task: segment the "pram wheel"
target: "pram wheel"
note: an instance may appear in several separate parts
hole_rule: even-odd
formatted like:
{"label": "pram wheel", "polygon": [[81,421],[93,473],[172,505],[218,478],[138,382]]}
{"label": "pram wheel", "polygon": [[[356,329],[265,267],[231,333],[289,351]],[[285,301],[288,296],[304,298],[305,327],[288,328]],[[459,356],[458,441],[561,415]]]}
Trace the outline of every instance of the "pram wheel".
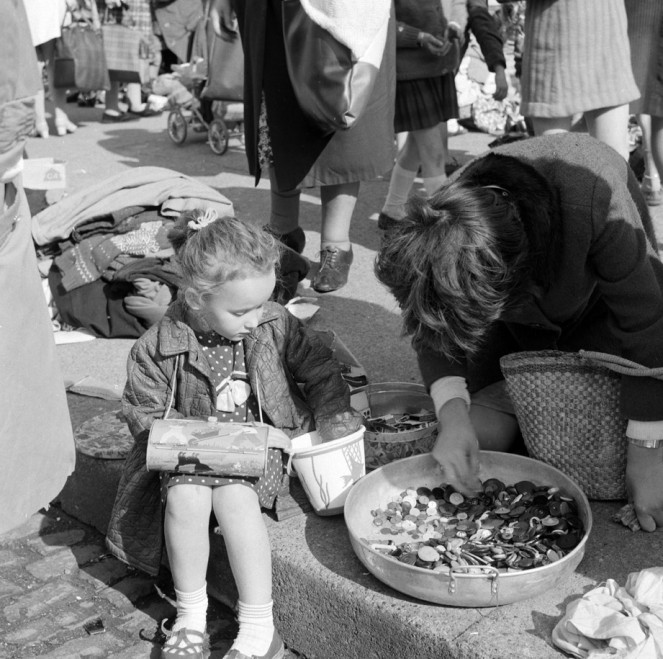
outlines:
{"label": "pram wheel", "polygon": [[187,122],[181,111],[178,109],[170,112],[167,121],[167,127],[169,136],[174,143],[181,146],[186,140],[187,136]]}
{"label": "pram wheel", "polygon": [[228,150],[229,136],[229,132],[224,122],[219,119],[215,119],[210,123],[208,131],[208,140],[211,150],[218,155],[222,155]]}

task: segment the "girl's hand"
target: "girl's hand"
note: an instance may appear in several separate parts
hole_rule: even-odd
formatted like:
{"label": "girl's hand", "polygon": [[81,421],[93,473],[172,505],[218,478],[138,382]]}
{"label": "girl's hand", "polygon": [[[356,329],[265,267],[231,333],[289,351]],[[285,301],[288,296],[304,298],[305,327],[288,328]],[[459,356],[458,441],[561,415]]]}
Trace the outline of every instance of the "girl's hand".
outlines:
{"label": "girl's hand", "polygon": [[475,432],[470,420],[466,404],[462,399],[456,398],[449,401],[438,410],[437,414],[440,426],[436,443],[431,454],[440,465],[444,473],[444,481],[465,495],[474,495],[482,489],[479,477],[479,443]]}
{"label": "girl's hand", "polygon": [[212,22],[213,28],[217,36],[227,39],[229,35],[236,35],[236,25],[234,13],[231,4],[231,0],[210,0],[210,8],[209,15]]}
{"label": "girl's hand", "polygon": [[508,83],[506,75],[505,70],[502,66],[496,66],[495,71],[495,80],[496,88],[493,97],[495,100],[500,101],[507,97],[508,91]]}
{"label": "girl's hand", "polygon": [[422,33],[420,39],[421,48],[426,50],[436,56],[440,57],[446,54],[451,49],[451,44],[448,40],[440,39],[429,33]]}
{"label": "girl's hand", "polygon": [[655,531],[657,527],[663,527],[663,446],[655,449],[638,447],[629,443],[627,454],[626,483],[629,494],[629,498],[632,502],[639,522],[642,529],[650,532]]}

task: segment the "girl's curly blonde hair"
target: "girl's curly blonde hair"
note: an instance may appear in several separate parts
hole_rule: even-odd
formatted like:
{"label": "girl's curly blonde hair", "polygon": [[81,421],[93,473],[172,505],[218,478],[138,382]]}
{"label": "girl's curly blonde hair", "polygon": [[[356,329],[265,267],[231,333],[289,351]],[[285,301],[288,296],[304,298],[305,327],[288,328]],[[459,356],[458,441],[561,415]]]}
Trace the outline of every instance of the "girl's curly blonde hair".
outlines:
{"label": "girl's curly blonde hair", "polygon": [[207,209],[198,209],[181,214],[168,233],[168,238],[175,251],[177,261],[181,269],[182,283],[180,289],[183,293],[188,287],[201,295],[211,294],[227,281],[245,278],[257,273],[264,274],[276,271],[280,256],[280,246],[276,239],[269,233],[261,228],[235,218],[225,217],[214,219]]}

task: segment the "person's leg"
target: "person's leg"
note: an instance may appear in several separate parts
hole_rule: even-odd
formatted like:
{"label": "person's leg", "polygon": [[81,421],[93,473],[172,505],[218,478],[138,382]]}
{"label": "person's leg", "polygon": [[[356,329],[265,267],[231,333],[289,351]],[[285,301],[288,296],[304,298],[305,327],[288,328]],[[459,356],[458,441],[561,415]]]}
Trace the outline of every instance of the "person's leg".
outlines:
{"label": "person's leg", "polygon": [[609,145],[614,149],[628,161],[629,156],[628,139],[628,127],[629,109],[628,104],[619,106],[604,108],[588,111],[585,114],[590,135]]}
{"label": "person's leg", "polygon": [[428,129],[413,131],[412,136],[417,145],[420,157],[423,180],[427,195],[432,195],[447,179],[445,168],[447,159],[447,129],[446,122],[442,122],[436,126]]}
{"label": "person's leg", "polygon": [[272,613],[272,572],[271,549],[267,530],[263,519],[257,494],[253,489],[241,484],[216,488],[213,492],[213,509],[223,535],[229,561],[239,595],[238,611],[239,631],[232,648],[249,655],[261,656],[267,653],[276,637]]}
{"label": "person's leg", "polygon": [[65,109],[66,103],[67,90],[63,88],[56,88],[54,84],[55,74],[55,41],[52,40],[41,45],[42,52],[44,57],[48,80],[50,98],[54,108],[54,122],[57,134],[62,137],[68,133],[72,133],[78,128],[75,124],[69,120]]}
{"label": "person's leg", "polygon": [[35,131],[40,137],[45,139],[49,137],[49,127],[46,120],[45,109],[45,93],[43,88],[38,91],[35,97]]}
{"label": "person's leg", "polygon": [[106,92],[105,97],[105,104],[106,112],[109,113],[120,114],[121,112],[119,107],[120,93],[120,88],[121,84],[116,80],[111,80],[110,87]]}
{"label": "person's leg", "polygon": [[480,447],[483,450],[506,452],[513,450],[520,436],[519,426],[514,415],[479,405],[473,404],[470,409],[470,419],[476,432]]}
{"label": "person's leg", "polygon": [[269,230],[282,242],[288,247],[301,255],[305,246],[305,235],[299,225],[300,196],[301,192],[298,188],[284,191],[278,190],[273,167],[270,167],[270,209]]}
{"label": "person's leg", "polygon": [[321,228],[321,248],[331,245],[347,250],[351,247],[349,233],[352,216],[356,203],[360,186],[360,182],[352,182],[342,184],[322,186],[320,190],[322,223]]}
{"label": "person's leg", "polygon": [[657,173],[663,172],[663,116],[651,116],[651,134],[650,143],[651,153]]}
{"label": "person's leg", "polygon": [[[642,131],[642,141],[645,171],[642,186],[642,190],[648,205],[653,206],[660,205],[663,201],[663,194],[661,190],[661,183],[658,168],[654,156],[655,144],[655,140],[652,134],[652,118],[648,115],[638,115],[637,119]],[[663,153],[657,153],[658,161],[660,161]]]}
{"label": "person's leg", "polygon": [[411,133],[407,134],[397,155],[395,164],[391,174],[388,192],[378,222],[379,229],[389,229],[390,220],[401,220],[405,214],[405,206],[418,171],[420,160],[418,147]]}
{"label": "person's leg", "polygon": [[573,119],[572,115],[567,117],[557,117],[553,118],[535,117],[531,117],[529,118],[536,136],[546,135],[570,131],[572,126]]}
{"label": "person's leg", "polygon": [[105,109],[102,118],[102,123],[112,123],[130,121],[138,117],[127,112],[122,112],[119,105],[120,99],[120,93],[121,83],[116,80],[111,80],[110,87],[105,94]]}
{"label": "person's leg", "polygon": [[182,484],[169,487],[166,505],[164,524],[164,533],[169,562],[175,589],[177,609],[177,616],[172,628],[173,633],[168,639],[162,651],[162,658],[175,657],[198,648],[202,651],[203,635],[205,631],[208,602],[206,584],[206,575],[209,558],[209,523],[212,506],[212,490],[204,486]]}
{"label": "person's leg", "polygon": [[352,216],[359,192],[360,182],[355,182],[341,184],[322,186],[320,192],[322,208],[321,247],[321,265],[312,282],[314,289],[319,292],[330,292],[339,289],[347,283],[348,275],[353,256],[349,233]]}
{"label": "person's leg", "polygon": [[140,83],[128,83],[126,87],[126,92],[129,105],[129,110],[134,113],[142,113],[146,108],[146,104],[142,100],[142,91]]}

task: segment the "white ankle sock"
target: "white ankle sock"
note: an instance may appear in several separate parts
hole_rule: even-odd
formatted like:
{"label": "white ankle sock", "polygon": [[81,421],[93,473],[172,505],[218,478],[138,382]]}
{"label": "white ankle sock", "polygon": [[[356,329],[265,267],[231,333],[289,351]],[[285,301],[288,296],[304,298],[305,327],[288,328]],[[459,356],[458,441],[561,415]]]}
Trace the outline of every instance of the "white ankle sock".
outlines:
{"label": "white ankle sock", "polygon": [[245,654],[260,656],[266,654],[272,641],[274,633],[274,627],[272,611],[273,604],[270,600],[269,604],[259,605],[249,605],[239,601],[238,609],[239,632],[234,642],[231,649],[236,649]]}
{"label": "white ankle sock", "polygon": [[198,590],[190,592],[183,592],[175,589],[177,608],[177,615],[175,623],[173,625],[173,632],[182,628],[186,628],[198,631],[204,634],[206,626],[206,618],[208,606],[208,600],[206,587],[206,583]]}
{"label": "white ankle sock", "polygon": [[428,196],[430,196],[436,192],[442,184],[446,182],[447,178],[446,172],[436,176],[423,178],[424,187]]}
{"label": "white ankle sock", "polygon": [[402,219],[405,213],[404,208],[418,171],[408,170],[396,163],[392,172],[387,197],[381,212],[395,219]]}

